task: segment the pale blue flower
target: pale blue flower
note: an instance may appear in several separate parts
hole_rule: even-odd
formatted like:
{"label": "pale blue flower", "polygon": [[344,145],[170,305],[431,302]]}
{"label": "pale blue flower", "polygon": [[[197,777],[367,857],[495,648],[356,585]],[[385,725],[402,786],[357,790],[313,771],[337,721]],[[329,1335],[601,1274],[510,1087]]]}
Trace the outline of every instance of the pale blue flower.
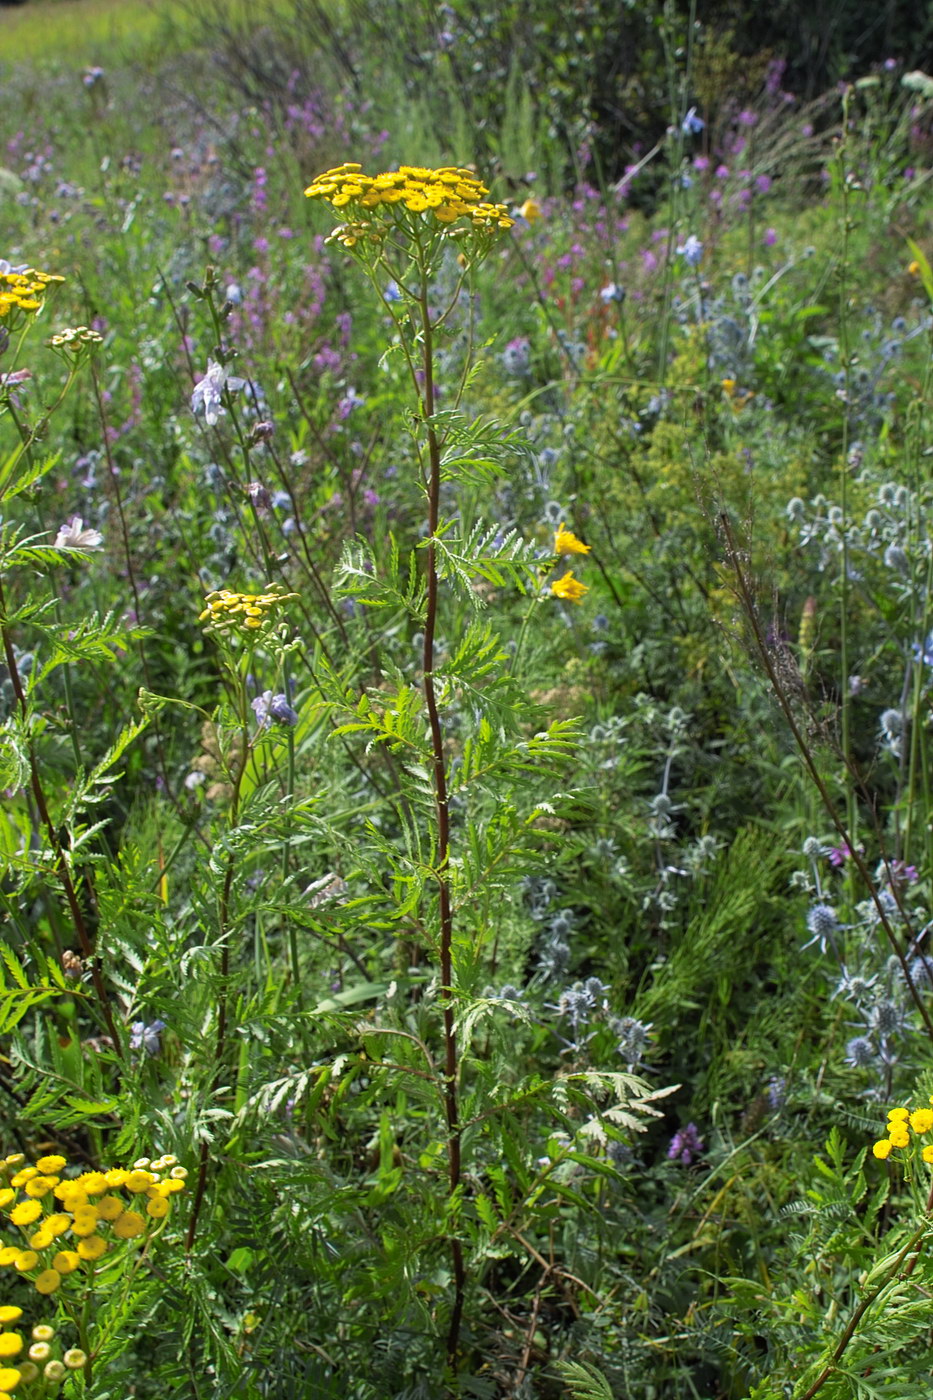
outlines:
{"label": "pale blue flower", "polygon": [[703,244],[695,235],[691,234],[687,238],[684,243],[676,249],[677,255],[682,256],[690,267],[697,267],[703,255]]}

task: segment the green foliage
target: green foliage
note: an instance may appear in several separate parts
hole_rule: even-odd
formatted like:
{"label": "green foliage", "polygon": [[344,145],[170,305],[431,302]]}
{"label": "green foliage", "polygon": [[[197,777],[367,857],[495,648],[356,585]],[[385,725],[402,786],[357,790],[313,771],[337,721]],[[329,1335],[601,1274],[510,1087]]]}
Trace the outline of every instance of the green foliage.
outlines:
{"label": "green foliage", "polygon": [[[67,1155],[70,1172],[169,1152],[188,1168],[186,1199],[124,1286],[100,1288],[87,1335],[93,1366],[66,1379],[63,1397],[269,1397],[791,1400],[919,1395],[927,1380],[930,1213],[922,1130],[887,1156],[870,1152],[887,1105],[925,1103],[930,1081],[930,485],[929,79],[905,72],[921,21],[899,51],[904,63],[805,104],[784,99],[870,47],[857,7],[837,7],[838,35],[773,67],[788,7],[747,15],[666,5],[299,4],[192,7],[160,52],[141,34],[133,69],[93,46],[100,6],[88,11],[86,76],[64,20],[42,72],[4,58],[3,259],[67,274],[40,317],[0,339],[0,1115],[6,1152]],[[399,205],[364,210],[390,237],[327,242],[332,224],[364,212],[302,199],[315,172],[348,159],[374,172],[404,161],[475,162],[515,224],[494,232]],[[7,1265],[8,1283],[73,1340],[81,1319]],[[100,327],[100,349],[63,358],[48,336],[83,321]],[[257,619],[244,604],[216,628],[205,595],[278,595]],[[5,1210],[2,1241],[27,1242]]]}

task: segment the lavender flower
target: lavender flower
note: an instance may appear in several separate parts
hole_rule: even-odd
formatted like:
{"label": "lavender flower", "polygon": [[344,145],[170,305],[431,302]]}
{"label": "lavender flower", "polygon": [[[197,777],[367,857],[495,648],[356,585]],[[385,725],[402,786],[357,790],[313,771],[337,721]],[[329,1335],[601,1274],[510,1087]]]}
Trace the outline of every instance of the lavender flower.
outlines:
{"label": "lavender flower", "polygon": [[268,727],[272,721],[292,727],[296,727],[299,716],[289,703],[285,693],[274,694],[271,690],[267,690],[251,701],[251,707],[254,711],[260,728]]}
{"label": "lavender flower", "polygon": [[690,1165],[694,1157],[704,1151],[704,1144],[694,1123],[690,1121],[686,1128],[678,1130],[673,1136],[667,1153],[668,1159],[678,1161],[684,1165]]}
{"label": "lavender flower", "polygon": [[698,266],[703,254],[703,244],[696,236],[691,234],[687,238],[683,244],[676,249],[677,255],[683,256],[687,264],[692,267]]}
{"label": "lavender flower", "polygon": [[192,395],[191,404],[192,412],[196,414],[203,409],[206,424],[213,427],[225,410],[222,404],[222,394],[225,388],[231,393],[244,387],[247,381],[229,375],[224,367],[216,361],[209,359],[206,375],[195,385]]}
{"label": "lavender flower", "polygon": [[166,1028],[166,1023],[159,1018],[148,1025],[142,1021],[132,1023],[129,1044],[131,1050],[144,1050],[147,1056],[153,1057],[159,1054],[161,1047],[161,1034]]}

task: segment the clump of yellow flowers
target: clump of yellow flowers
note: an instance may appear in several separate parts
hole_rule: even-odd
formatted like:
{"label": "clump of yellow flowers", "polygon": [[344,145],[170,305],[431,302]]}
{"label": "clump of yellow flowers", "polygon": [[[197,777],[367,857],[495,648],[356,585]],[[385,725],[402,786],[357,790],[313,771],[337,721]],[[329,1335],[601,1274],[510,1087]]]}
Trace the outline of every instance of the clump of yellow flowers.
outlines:
{"label": "clump of yellow flowers", "polygon": [[40,1295],[55,1294],[71,1274],[83,1287],[98,1261],[125,1242],[144,1239],[169,1216],[172,1195],[184,1190],[187,1173],[174,1156],[137,1160],[132,1168],[89,1171],[71,1177],[62,1175],[67,1159],[58,1155],[46,1156],[29,1165],[19,1152],[0,1161],[0,1209],[7,1225],[14,1227],[20,1241],[0,1245],[0,1269],[11,1269],[30,1280]]}
{"label": "clump of yellow flowers", "polygon": [[298,596],[293,593],[282,593],[279,585],[271,584],[264,593],[250,594],[233,592],[225,588],[208,594],[205,599],[206,606],[199,616],[199,621],[207,620],[210,627],[218,631],[242,631],[247,634],[258,631],[274,618],[276,611],[283,602]]}
{"label": "clump of yellow flowers", "polygon": [[64,278],[58,275],[41,272],[31,268],[15,269],[0,260],[0,321],[13,321],[19,312],[34,316],[42,308],[46,291],[51,284],[64,282]]}
{"label": "clump of yellow flowers", "polygon": [[[917,1139],[933,1131],[933,1108],[921,1108],[914,1110],[901,1107],[890,1109],[888,1115],[887,1130],[888,1136],[875,1142],[873,1146],[873,1155],[880,1160],[886,1160],[894,1149],[904,1149],[911,1145],[911,1130]],[[933,1143],[922,1146],[920,1156],[925,1163],[933,1165]],[[933,1105],[933,1095],[929,1101]]]}
{"label": "clump of yellow flowers", "polygon": [[358,163],[347,163],[320,174],[305,191],[307,197],[324,199],[336,209],[345,209],[355,221],[334,231],[333,237],[351,248],[363,236],[379,241],[382,235],[379,229],[358,215],[375,210],[422,215],[443,225],[452,225],[467,217],[475,230],[509,229],[513,224],[506,206],[487,201],[488,189],[472,172],[458,167],[431,169],[402,165],[398,171],[367,176]]}

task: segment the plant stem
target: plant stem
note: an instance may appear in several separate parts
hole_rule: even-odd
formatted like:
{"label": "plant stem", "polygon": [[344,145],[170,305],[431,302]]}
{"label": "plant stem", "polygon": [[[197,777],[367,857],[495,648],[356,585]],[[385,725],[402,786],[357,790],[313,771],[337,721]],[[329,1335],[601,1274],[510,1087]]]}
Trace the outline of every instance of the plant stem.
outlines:
{"label": "plant stem", "polygon": [[[101,972],[100,961],[95,952],[84,915],[62,845],[49,811],[39,773],[38,764],[31,737],[27,734],[27,742],[31,789],[38,813],[51,849],[55,857],[55,868],[65,896],[85,962],[89,965],[99,1008],[104,1018],[116,1055],[123,1056],[122,1044]],[[0,632],[6,666],[25,730],[28,725],[28,705],[6,621],[7,611],[3,588],[0,582]]]}
{"label": "plant stem", "polygon": [[[444,1099],[448,1136],[448,1184],[451,1203],[461,1185],[461,1139],[457,1083],[457,1057],[453,993],[452,941],[453,921],[448,873],[450,848],[445,756],[434,682],[434,644],[438,604],[438,578],[435,540],[439,523],[441,469],[440,450],[434,426],[433,329],[429,312],[427,278],[423,273],[420,294],[424,379],[423,402],[427,428],[429,469],[428,492],[427,598],[423,650],[423,686],[430,727],[437,831],[436,873],[440,920],[440,964],[445,1052]],[[465,1291],[465,1269],[461,1242],[455,1233],[450,1238],[454,1280],[454,1297],[447,1335],[448,1362],[453,1365],[457,1352]]]}
{"label": "plant stem", "polygon": [[[859,1323],[867,1310],[898,1273],[906,1260],[903,1277],[908,1277],[913,1273],[919,1258],[923,1237],[929,1227],[928,1220],[911,1238],[898,1256],[892,1269],[879,1285],[867,1295],[855,1309],[828,1363],[817,1379],[799,1400],[812,1400],[831,1377],[849,1344],[855,1335]],[[933,1189],[932,1187],[925,1208],[928,1217],[933,1210]]]}

